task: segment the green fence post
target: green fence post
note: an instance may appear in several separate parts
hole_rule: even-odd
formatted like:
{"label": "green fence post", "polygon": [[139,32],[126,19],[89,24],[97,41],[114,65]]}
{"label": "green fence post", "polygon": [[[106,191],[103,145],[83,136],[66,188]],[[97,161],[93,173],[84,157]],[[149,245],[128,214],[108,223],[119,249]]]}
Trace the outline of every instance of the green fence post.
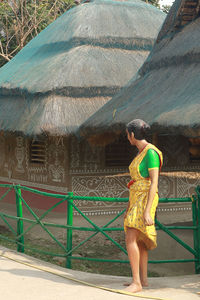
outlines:
{"label": "green fence post", "polygon": [[[195,259],[198,259],[198,226],[197,228],[198,224],[197,220],[198,218],[197,201],[197,197],[194,195],[192,195],[192,210],[193,226],[197,227],[196,228],[196,230],[193,230],[193,234],[194,248],[195,252],[196,250],[197,256],[195,256]],[[198,271],[198,263],[199,262],[195,261],[195,272],[197,275]]]}
{"label": "green fence post", "polygon": [[[21,190],[20,185],[19,185],[15,187],[16,201],[17,217],[22,218],[23,218],[22,201],[20,195],[21,197]],[[17,237],[17,251],[23,253],[24,251],[24,237],[23,235],[18,239]],[[17,233],[18,237],[19,235],[23,234],[23,221],[22,219],[18,219],[17,222]]]}
{"label": "green fence post", "polygon": [[[67,225],[72,226],[73,224],[73,204],[72,206],[73,200],[73,193],[71,192],[67,194],[71,197],[68,199],[67,210]],[[73,229],[69,228],[67,230],[67,253],[72,250],[72,230]],[[71,254],[67,255],[66,262],[66,268],[72,269],[71,268],[71,258],[72,254],[70,253]]]}
{"label": "green fence post", "polygon": [[196,189],[197,195],[197,202],[198,200],[197,208],[198,206],[197,213],[197,229],[198,243],[197,252],[198,250],[197,254],[198,252],[198,261],[196,265],[196,273],[199,274],[200,274],[200,194],[198,189],[199,187]]}

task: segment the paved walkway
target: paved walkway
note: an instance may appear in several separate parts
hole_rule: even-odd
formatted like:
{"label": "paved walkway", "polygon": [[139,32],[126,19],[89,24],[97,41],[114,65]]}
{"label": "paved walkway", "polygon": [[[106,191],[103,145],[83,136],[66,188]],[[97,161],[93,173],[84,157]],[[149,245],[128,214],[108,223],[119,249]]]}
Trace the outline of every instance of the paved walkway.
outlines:
{"label": "paved walkway", "polygon": [[[123,282],[127,282],[127,277],[110,276],[87,273],[66,269],[38,260],[29,256],[12,251],[0,246],[0,298],[6,300],[80,300],[112,300],[147,299],[153,299],[158,298],[166,300],[191,300],[200,299],[199,291],[200,293],[200,275],[152,278],[149,279],[150,287],[137,294],[132,296],[111,292],[72,281],[63,277],[64,276],[84,281],[96,285],[116,289],[123,289]],[[143,298],[137,296],[145,296]]]}

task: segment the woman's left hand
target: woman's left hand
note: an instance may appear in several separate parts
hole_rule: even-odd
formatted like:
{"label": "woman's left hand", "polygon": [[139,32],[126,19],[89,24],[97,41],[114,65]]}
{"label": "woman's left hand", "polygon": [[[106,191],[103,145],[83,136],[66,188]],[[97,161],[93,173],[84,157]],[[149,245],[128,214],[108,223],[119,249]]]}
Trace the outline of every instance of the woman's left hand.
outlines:
{"label": "woman's left hand", "polygon": [[146,226],[150,226],[155,224],[154,223],[149,212],[145,210],[144,213],[143,218],[144,216],[144,222]]}

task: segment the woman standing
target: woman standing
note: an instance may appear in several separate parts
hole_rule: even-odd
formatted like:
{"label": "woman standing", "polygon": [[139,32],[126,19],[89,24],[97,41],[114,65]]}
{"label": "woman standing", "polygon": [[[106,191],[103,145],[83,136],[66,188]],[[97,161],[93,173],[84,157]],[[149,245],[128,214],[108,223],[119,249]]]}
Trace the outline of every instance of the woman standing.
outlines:
{"label": "woman standing", "polygon": [[138,148],[139,153],[131,163],[129,167],[131,180],[128,185],[129,189],[130,189],[129,202],[124,221],[124,228],[126,236],[126,245],[132,272],[133,281],[126,289],[127,291],[135,293],[141,291],[143,286],[148,286],[147,275],[148,251],[157,247],[156,238],[156,233],[154,221],[155,217],[156,208],[158,204],[158,182],[159,172],[161,168],[163,159],[162,158],[162,153],[153,145],[147,142],[145,138],[146,134],[149,130],[150,126],[142,120],[136,119],[127,124],[127,137],[130,143]]}

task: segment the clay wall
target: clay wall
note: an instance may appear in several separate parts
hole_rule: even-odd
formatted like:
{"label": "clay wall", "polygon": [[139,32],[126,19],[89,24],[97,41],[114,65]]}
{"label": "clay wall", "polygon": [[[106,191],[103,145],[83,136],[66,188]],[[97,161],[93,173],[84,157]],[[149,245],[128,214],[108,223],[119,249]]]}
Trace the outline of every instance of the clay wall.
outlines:
{"label": "clay wall", "polygon": [[[86,141],[80,141],[75,137],[66,138],[58,137],[47,137],[43,139],[43,144],[45,148],[45,156],[42,163],[31,162],[30,145],[33,139],[9,134],[11,135],[0,135],[0,149],[1,153],[0,160],[0,182],[7,182],[16,183],[44,190],[65,193],[73,191],[75,195],[83,196],[128,197],[128,190],[125,186],[129,180],[129,176],[114,177],[111,175],[124,173],[128,172],[128,164],[125,166],[116,166],[106,163],[106,151],[105,147],[100,147],[92,146]],[[182,197],[190,195],[194,192],[194,188],[200,184],[200,176],[194,178],[176,177],[173,172],[182,171],[194,171],[198,174],[200,174],[200,160],[191,160],[189,150],[190,145],[187,139],[183,137],[170,137],[162,136],[157,138],[157,146],[163,151],[164,161],[163,171],[172,172],[170,176],[160,176],[159,181],[159,191],[160,197]],[[109,203],[77,201],[78,206],[88,213],[103,214],[108,214],[115,213],[124,205]],[[114,152],[117,153],[117,148],[114,148]],[[134,151],[131,155],[135,155]]]}

